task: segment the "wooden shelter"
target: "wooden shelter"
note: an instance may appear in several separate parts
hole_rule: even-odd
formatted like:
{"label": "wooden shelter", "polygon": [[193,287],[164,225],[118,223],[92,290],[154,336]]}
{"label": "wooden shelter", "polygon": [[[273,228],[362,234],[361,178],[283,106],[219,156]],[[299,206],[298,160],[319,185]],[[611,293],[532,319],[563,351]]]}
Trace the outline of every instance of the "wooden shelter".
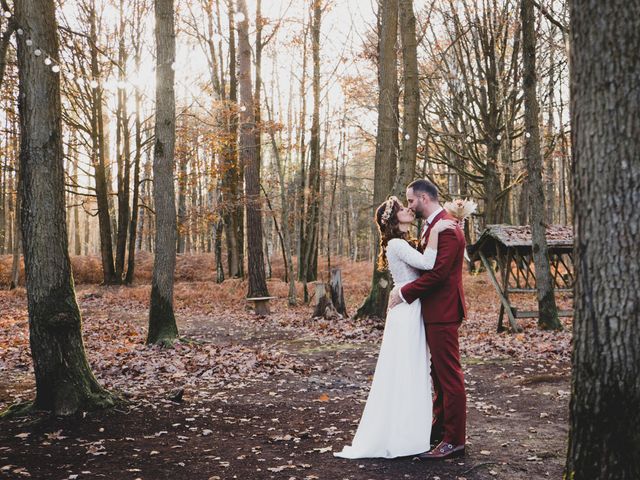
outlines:
{"label": "wooden shelter", "polygon": [[[516,323],[516,318],[537,318],[538,311],[520,311],[510,303],[510,294],[525,293],[533,293],[537,290],[533,258],[531,230],[529,226],[501,225],[488,225],[476,243],[467,247],[471,261],[481,261],[486,269],[501,301],[498,323],[498,332],[504,330],[503,319],[506,311],[512,331],[521,331],[521,327]],[[574,281],[573,236],[572,226],[553,225],[548,227],[546,234],[549,252],[551,275],[554,281],[556,292],[572,292]],[[489,259],[494,259],[498,268],[499,281]],[[573,311],[558,311],[559,316],[571,316]]]}

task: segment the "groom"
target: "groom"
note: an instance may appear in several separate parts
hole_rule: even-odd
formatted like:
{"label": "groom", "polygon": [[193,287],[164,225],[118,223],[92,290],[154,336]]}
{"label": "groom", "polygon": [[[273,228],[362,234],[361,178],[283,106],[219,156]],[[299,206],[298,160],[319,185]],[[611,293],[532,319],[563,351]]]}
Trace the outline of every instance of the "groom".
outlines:
{"label": "groom", "polygon": [[[402,302],[411,303],[417,299],[421,300],[422,316],[425,323],[427,340],[431,356],[431,373],[434,392],[431,443],[434,448],[418,456],[422,459],[435,460],[465,455],[466,397],[459,350],[458,329],[466,313],[462,283],[462,270],[465,245],[464,236],[460,228],[443,230],[439,235],[437,259],[433,269],[425,272],[416,280],[392,291],[389,303],[389,309]],[[426,218],[420,241],[420,251],[425,248],[433,225],[440,219],[454,219],[440,206],[437,189],[433,183],[421,179],[413,182],[407,187],[406,194],[409,208],[415,212],[417,218]]]}

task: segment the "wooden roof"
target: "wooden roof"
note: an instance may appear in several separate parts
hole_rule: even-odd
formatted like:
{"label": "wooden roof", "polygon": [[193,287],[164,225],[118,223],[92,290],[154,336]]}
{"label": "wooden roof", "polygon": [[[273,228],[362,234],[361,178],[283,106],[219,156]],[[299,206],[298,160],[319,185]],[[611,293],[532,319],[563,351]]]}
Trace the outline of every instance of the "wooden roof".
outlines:
{"label": "wooden roof", "polygon": [[[531,230],[530,226],[517,226],[502,224],[488,225],[476,243],[467,247],[468,252],[472,260],[477,260],[479,251],[483,252],[487,258],[496,255],[496,248],[498,244],[506,248],[515,248],[523,250],[531,249],[532,243]],[[547,229],[546,237],[550,252],[569,251],[573,250],[573,227],[564,225],[549,225]]]}

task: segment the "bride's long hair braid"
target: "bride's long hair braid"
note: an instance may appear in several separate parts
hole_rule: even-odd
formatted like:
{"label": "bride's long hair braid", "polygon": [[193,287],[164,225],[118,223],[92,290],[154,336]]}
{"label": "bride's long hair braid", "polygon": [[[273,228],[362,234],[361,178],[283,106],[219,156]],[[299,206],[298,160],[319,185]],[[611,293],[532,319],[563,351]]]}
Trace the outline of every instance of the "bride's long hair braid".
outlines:
{"label": "bride's long hair braid", "polygon": [[374,218],[376,225],[380,235],[379,246],[379,252],[377,260],[377,271],[384,271],[388,269],[388,263],[386,254],[388,243],[391,239],[397,238],[401,238],[413,243],[409,236],[408,232],[401,232],[397,214],[402,208],[402,206],[396,197],[389,197],[389,199],[382,203],[376,210]]}

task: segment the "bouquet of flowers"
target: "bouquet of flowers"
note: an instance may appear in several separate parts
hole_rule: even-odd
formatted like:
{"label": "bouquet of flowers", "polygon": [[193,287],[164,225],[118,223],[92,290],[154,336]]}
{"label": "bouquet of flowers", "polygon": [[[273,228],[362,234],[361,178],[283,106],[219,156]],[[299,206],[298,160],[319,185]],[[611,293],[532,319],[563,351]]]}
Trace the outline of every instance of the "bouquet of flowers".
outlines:
{"label": "bouquet of flowers", "polygon": [[467,199],[456,199],[449,202],[444,203],[444,209],[451,215],[460,221],[463,226],[464,222],[468,216],[475,212],[477,208],[477,204],[471,200]]}
{"label": "bouquet of flowers", "polygon": [[[466,218],[476,211],[477,207],[477,204],[471,200],[467,199],[457,199],[445,203],[443,208],[451,215],[458,220],[460,224],[460,228],[464,229],[464,225]],[[464,258],[469,261],[469,256],[465,248],[464,253]]]}

